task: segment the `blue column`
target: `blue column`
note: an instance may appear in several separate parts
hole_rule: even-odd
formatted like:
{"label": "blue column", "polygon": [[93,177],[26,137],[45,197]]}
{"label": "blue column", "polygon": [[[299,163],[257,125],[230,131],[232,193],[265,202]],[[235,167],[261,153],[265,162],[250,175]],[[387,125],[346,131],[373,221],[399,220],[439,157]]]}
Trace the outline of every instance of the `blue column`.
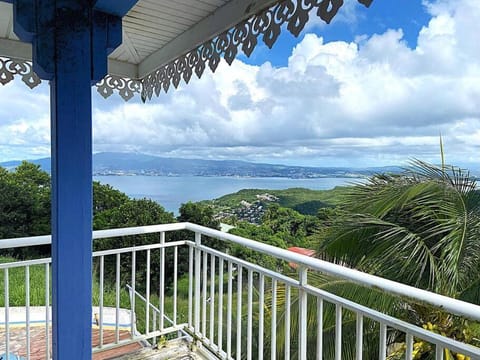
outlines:
{"label": "blue column", "polygon": [[52,166],[52,311],[53,329],[52,347],[54,359],[91,359],[92,284],[91,280],[92,258],[92,132],[91,105],[91,42],[90,9],[77,1],[71,1],[62,10],[61,20],[70,26],[56,27],[55,50],[56,59],[53,79],[50,83],[51,87],[51,144]]}
{"label": "blue column", "polygon": [[52,282],[53,358],[57,360],[78,360],[91,359],[92,299],[92,132],[91,85],[107,74],[107,55],[121,43],[121,18],[137,0],[14,0],[14,29],[19,39],[32,43],[33,63],[34,70],[41,78],[50,80],[51,90],[51,146],[52,168]]}

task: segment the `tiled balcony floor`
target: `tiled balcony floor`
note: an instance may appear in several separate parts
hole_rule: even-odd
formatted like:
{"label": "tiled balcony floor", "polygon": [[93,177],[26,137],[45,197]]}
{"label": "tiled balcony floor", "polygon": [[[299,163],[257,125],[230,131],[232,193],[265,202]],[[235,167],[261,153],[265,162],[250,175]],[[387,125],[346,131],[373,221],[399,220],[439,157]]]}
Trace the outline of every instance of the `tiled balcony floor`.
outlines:
{"label": "tiled balcony floor", "polygon": [[[30,330],[31,337],[30,360],[46,360],[46,333],[45,326],[33,326]],[[10,353],[26,357],[27,352],[26,347],[26,327],[12,327],[10,330]],[[93,354],[93,360],[105,360],[114,358],[121,355],[131,353],[144,347],[139,342],[131,344]],[[113,344],[115,340],[115,330],[103,330],[104,341],[104,345]],[[0,354],[6,352],[5,340],[5,329],[0,327],[0,350]],[[99,329],[92,329],[92,348],[99,345]],[[120,340],[122,340],[130,338],[130,332],[125,330],[120,330]],[[51,345],[51,328],[49,332],[50,343]]]}
{"label": "tiled balcony floor", "polygon": [[208,356],[203,352],[192,350],[189,342],[183,339],[176,339],[168,342],[165,347],[158,349],[145,348],[125,355],[113,358],[116,360],[204,360],[217,359],[215,356]]}

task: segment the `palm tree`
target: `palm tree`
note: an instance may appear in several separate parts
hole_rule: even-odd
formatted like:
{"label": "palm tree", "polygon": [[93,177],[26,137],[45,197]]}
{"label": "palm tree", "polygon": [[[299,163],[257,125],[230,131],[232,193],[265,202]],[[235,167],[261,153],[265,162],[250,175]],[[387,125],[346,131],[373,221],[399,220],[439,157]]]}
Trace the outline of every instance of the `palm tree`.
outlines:
{"label": "palm tree", "polygon": [[469,173],[452,166],[436,166],[415,159],[407,171],[400,175],[375,175],[365,183],[353,186],[345,198],[343,207],[344,213],[319,242],[319,252],[325,256],[363,271],[456,298],[472,302],[479,302],[480,268],[480,193],[476,188],[476,182]]}
{"label": "palm tree", "polygon": [[[415,159],[409,168],[399,175],[377,174],[364,182],[351,187],[346,195],[337,217],[329,228],[318,235],[318,254],[322,258],[369,273],[477,304],[480,302],[480,193],[476,188],[475,179],[466,171],[444,164],[437,166]],[[437,309],[386,294],[376,290],[364,289],[351,283],[316,274],[309,277],[309,282],[337,294],[378,310],[420,325],[431,324],[441,332],[467,342],[471,341],[466,320],[456,318]],[[365,332],[372,331],[365,338],[374,345],[366,344],[364,358],[373,358],[377,357],[376,340],[377,330],[373,324],[366,324]],[[326,353],[331,354],[333,350],[334,320],[327,316],[325,320],[324,343]],[[354,336],[346,336],[343,341],[344,358],[354,358]],[[344,317],[343,332],[355,332],[354,315]],[[390,343],[403,341],[393,332],[389,337]],[[309,320],[310,327],[315,330],[315,318]],[[314,344],[315,331],[309,331],[313,338],[308,340]],[[371,346],[374,355],[369,356],[368,351]],[[312,305],[308,312],[314,314],[315,310]]]}

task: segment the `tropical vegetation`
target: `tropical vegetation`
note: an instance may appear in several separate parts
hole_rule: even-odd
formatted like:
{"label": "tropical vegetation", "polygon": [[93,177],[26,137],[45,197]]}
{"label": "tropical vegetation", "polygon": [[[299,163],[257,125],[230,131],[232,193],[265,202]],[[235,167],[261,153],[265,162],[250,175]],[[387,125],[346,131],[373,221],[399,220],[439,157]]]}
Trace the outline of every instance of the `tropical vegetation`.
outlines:
{"label": "tropical vegetation", "polygon": [[[438,166],[415,160],[405,172],[397,175],[381,174],[373,176],[366,182],[350,187],[330,224],[317,234],[317,253],[319,257],[372,274],[480,305],[480,193],[476,187],[476,181],[468,172],[453,166]],[[476,324],[427,305],[389,295],[374,289],[364,289],[351,283],[317,274],[308,278],[319,287],[444,335],[479,346],[480,327]],[[344,358],[354,358],[354,336],[348,336],[349,332],[355,333],[355,318],[347,314],[343,327],[344,335],[343,340]],[[364,359],[377,357],[378,329],[370,324],[365,326]],[[391,332],[388,338],[391,346],[390,359],[404,358],[404,334]],[[334,319],[325,319],[325,351],[332,356],[334,331]],[[415,359],[429,359],[434,352],[431,345],[419,341],[415,346]],[[445,350],[444,358],[449,359],[462,355]],[[310,327],[316,326],[315,319],[311,319]]]}
{"label": "tropical vegetation", "polygon": [[[475,179],[465,170],[443,164],[437,166],[415,159],[401,174],[377,174],[362,182],[324,192],[314,192],[298,189],[267,192],[280,200],[267,204],[259,225],[237,220],[231,233],[283,248],[294,246],[315,249],[318,257],[366,272],[480,305],[480,196]],[[260,190],[245,190],[209,203],[186,203],[181,206],[178,218],[157,203],[147,199],[133,199],[107,185],[93,182],[93,224],[95,229],[102,229],[188,221],[218,229],[220,224],[215,211],[242,201],[255,201]],[[24,162],[14,172],[0,168],[0,238],[41,235],[50,233],[50,177],[37,166]],[[427,305],[387,294],[377,289],[369,289],[322,274],[309,273],[309,282],[317,287],[455,339],[479,346],[480,326],[472,321],[451,315]],[[296,271],[268,255],[262,255],[236,245],[231,245],[205,238],[207,244],[221,249],[236,257],[284,272]],[[94,244],[95,250],[141,245],[158,242],[158,235],[141,235],[99,241]],[[356,329],[354,313],[345,312],[343,319],[343,359],[355,358],[354,333]],[[326,304],[323,328],[325,358],[334,358],[335,311]],[[378,325],[366,320],[364,330],[364,358],[375,358],[378,353]],[[49,246],[34,249],[18,249],[2,252],[4,262],[11,258],[24,259],[48,255]],[[389,360],[404,357],[405,334],[389,331]],[[429,344],[418,341],[415,345],[415,359],[429,359],[435,351]],[[131,274],[131,259],[127,253],[121,260],[122,274]],[[278,314],[278,343],[283,339],[285,314]],[[280,285],[277,300],[279,310],[285,300],[285,290]],[[136,276],[140,284],[145,283],[146,270],[140,266]],[[152,271],[158,272],[159,254],[152,252]],[[185,239],[192,234],[174,232],[167,240]],[[179,264],[180,285],[187,279],[182,277],[188,266],[184,262]],[[293,321],[291,330],[293,342],[298,341],[298,325]],[[444,359],[461,359],[462,355],[445,350]],[[105,282],[113,284],[115,273],[105,271]],[[309,346],[315,349],[316,333],[310,330]],[[292,316],[299,309],[293,289]],[[316,316],[310,316],[309,327],[316,329]],[[315,314],[315,301],[309,301],[309,314]],[[166,266],[167,291],[172,274]],[[114,269],[112,259],[105,258],[107,268]],[[167,252],[166,263],[172,264],[172,255]],[[94,277],[98,276],[98,263],[94,262]],[[127,276],[121,279],[122,285],[129,283]],[[18,289],[20,303],[24,290]],[[156,284],[152,284],[152,293],[157,291]],[[139,254],[138,264],[145,263]]]}

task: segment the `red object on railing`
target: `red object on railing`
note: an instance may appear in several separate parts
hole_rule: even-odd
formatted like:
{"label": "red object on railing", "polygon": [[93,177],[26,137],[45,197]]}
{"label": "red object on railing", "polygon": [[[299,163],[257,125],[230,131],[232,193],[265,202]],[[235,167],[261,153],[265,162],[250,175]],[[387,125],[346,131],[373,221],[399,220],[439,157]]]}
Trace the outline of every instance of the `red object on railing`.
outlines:
{"label": "red object on railing", "polygon": [[[287,250],[303,255],[309,256],[310,257],[314,257],[315,253],[315,250],[298,247],[291,247],[287,249]],[[295,269],[299,266],[296,263],[290,262],[289,265],[291,268]]]}

